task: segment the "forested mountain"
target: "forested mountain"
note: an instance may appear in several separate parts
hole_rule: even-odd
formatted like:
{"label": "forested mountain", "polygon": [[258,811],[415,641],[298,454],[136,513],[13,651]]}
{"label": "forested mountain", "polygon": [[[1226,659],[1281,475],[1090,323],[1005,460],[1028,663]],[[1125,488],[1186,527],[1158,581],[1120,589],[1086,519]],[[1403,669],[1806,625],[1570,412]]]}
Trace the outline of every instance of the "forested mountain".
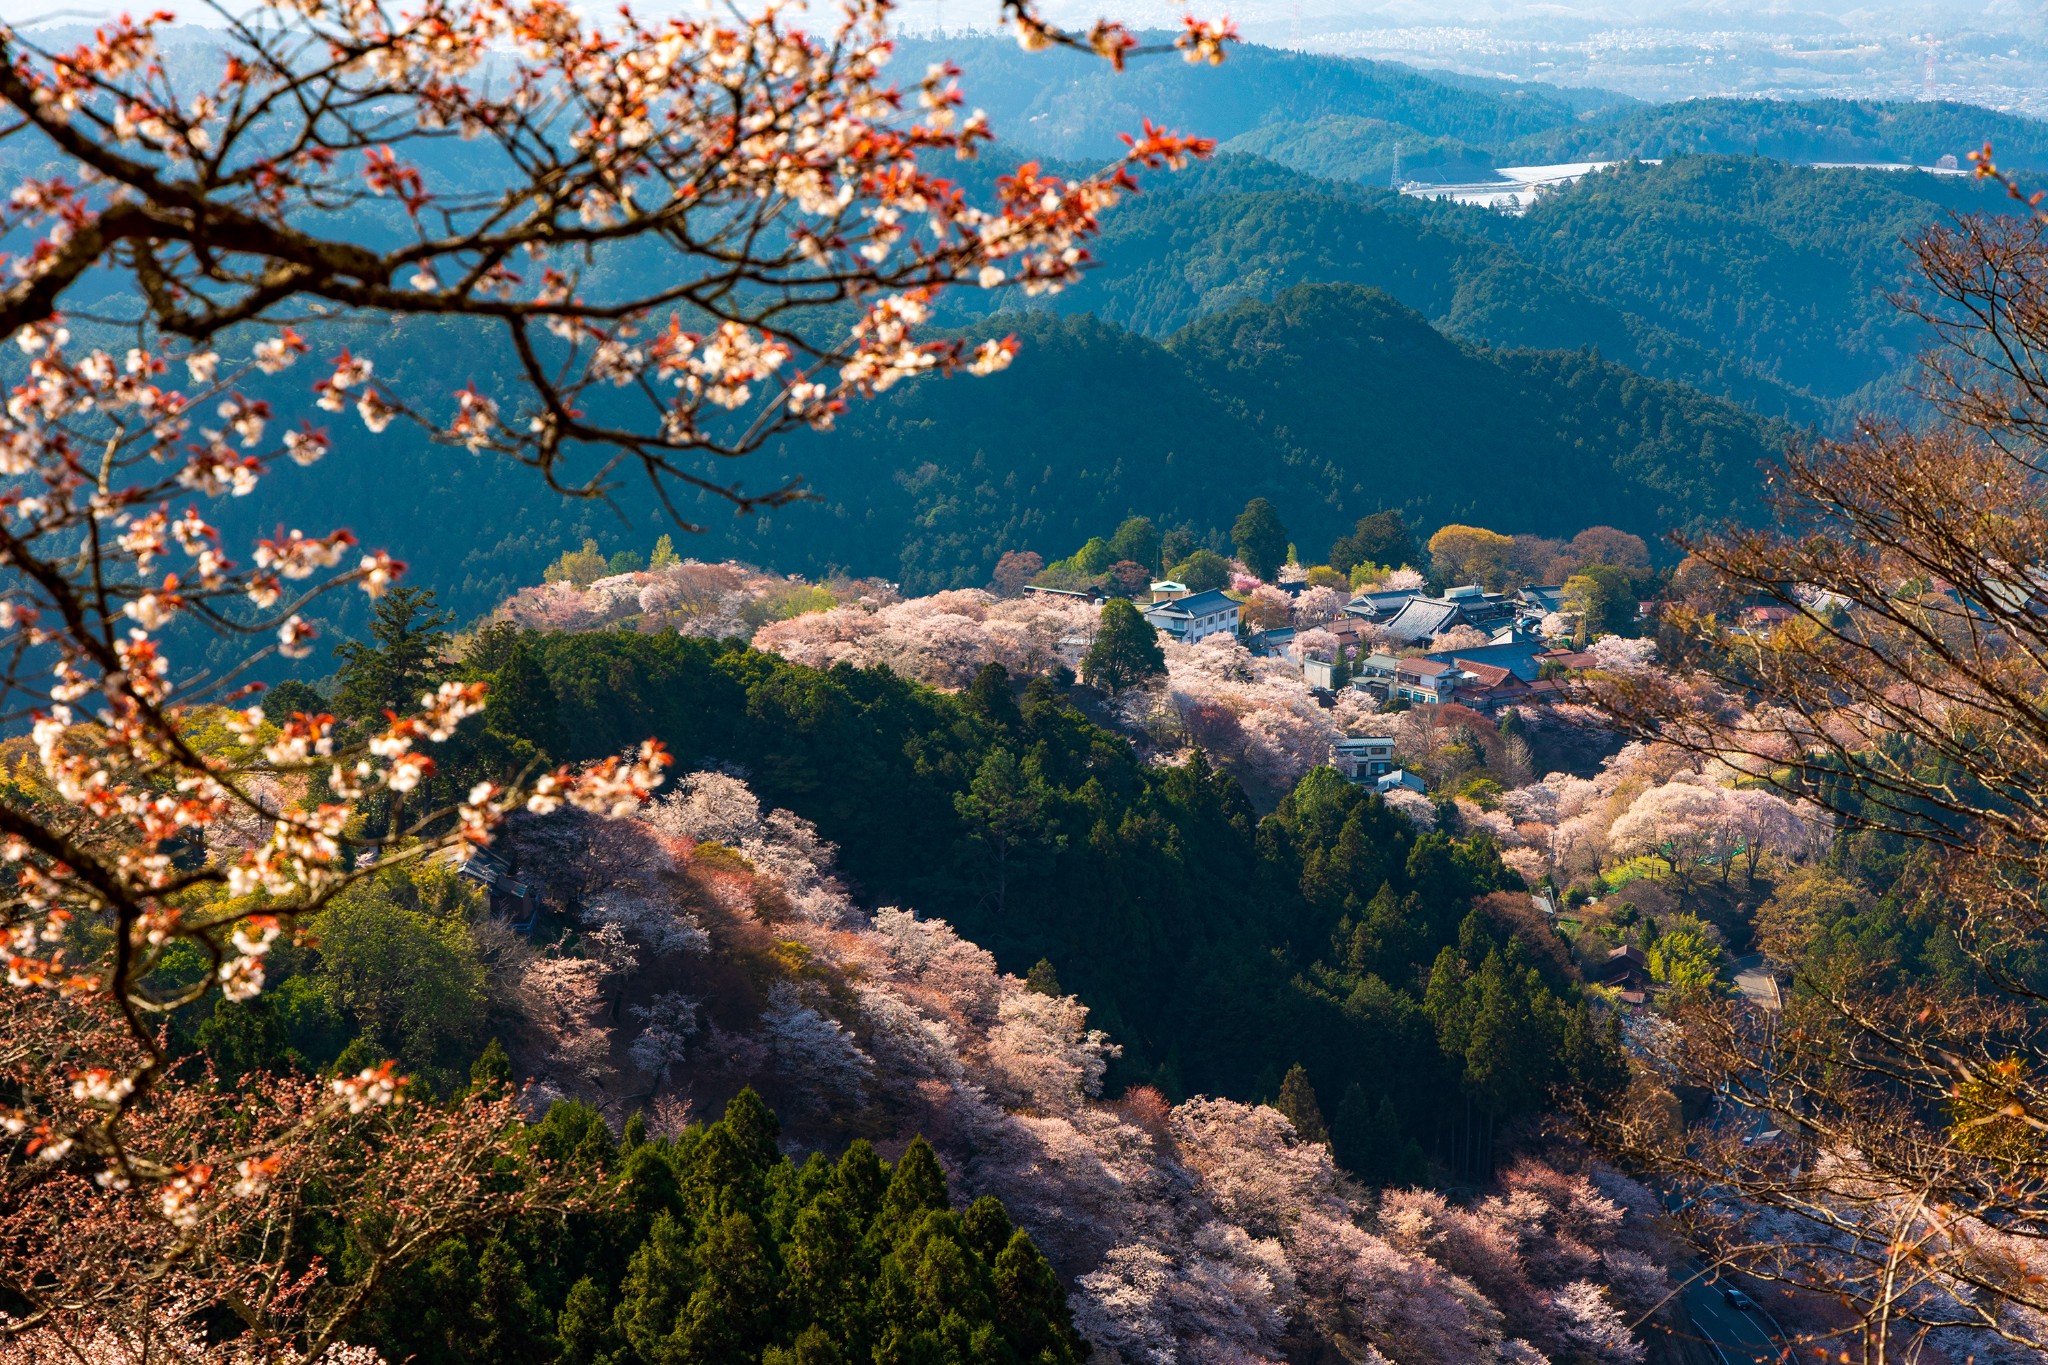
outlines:
{"label": "forested mountain", "polygon": [[[1595,520],[1650,536],[1739,508],[1782,430],[1731,405],[1633,372],[1586,352],[1495,352],[1450,339],[1386,294],[1356,286],[1296,286],[1274,305],[1251,300],[1161,342],[1086,315],[1013,314],[982,325],[1019,334],[1025,350],[1011,370],[982,379],[918,380],[851,411],[831,434],[791,437],[728,473],[758,488],[800,474],[818,501],[741,519],[708,498],[681,508],[707,525],[688,545],[697,556],[733,555],[790,572],[880,574],[919,589],[982,585],[1006,548],[1056,553],[1137,512],[1206,537],[1227,527],[1253,494],[1282,505],[1303,544],[1326,543],[1362,514],[1398,505],[1426,523],[1468,517],[1507,529],[1566,535]],[[397,428],[379,439],[350,434],[343,453],[279,482],[294,498],[311,496],[367,544],[407,546],[416,581],[432,583],[465,619],[489,609],[586,537],[645,547],[667,524],[630,478],[614,502],[576,502],[537,493],[528,471],[488,456],[411,444]],[[475,356],[480,387],[499,377],[457,325],[425,325],[361,341],[396,383],[414,382],[455,355]],[[278,516],[264,492],[233,511],[266,535]],[[390,497],[390,460],[405,461],[415,493]],[[1457,480],[1441,478],[1445,450],[1457,451]]]}
{"label": "forested mountain", "polygon": [[[712,531],[712,544],[792,570],[844,565],[930,586],[980,586],[1002,549],[1076,545],[1134,510],[1202,533],[1225,526],[1252,494],[1287,508],[1291,527],[1305,545],[1329,540],[1365,512],[1396,505],[1431,523],[1464,517],[1556,535],[1593,520],[1655,533],[1739,507],[1780,432],[1742,410],[1578,352],[1494,352],[1451,341],[1384,293],[1355,286],[1296,286],[1271,304],[1247,300],[1158,344],[1091,318],[1013,320],[1031,358],[987,381],[913,384],[852,417],[828,439],[791,441],[774,455],[779,467],[807,469],[824,503]],[[1082,416],[1070,427],[1047,421],[1051,404]],[[1443,478],[1445,452],[1456,452],[1456,479]]]}
{"label": "forested mountain", "polygon": [[1234,48],[1229,61],[1192,79],[1186,66],[1172,61],[1136,61],[1122,75],[1084,54],[1054,51],[1027,55],[1009,37],[963,37],[899,41],[897,61],[912,73],[937,60],[953,60],[967,72],[961,84],[971,106],[983,108],[1006,141],[1057,157],[1103,157],[1121,154],[1118,134],[1135,130],[1144,118],[1222,140],[1275,124],[1297,124],[1335,115],[1373,118],[1428,134],[1489,146],[1506,144],[1570,123],[1591,103],[1627,104],[1622,98],[1505,82],[1465,81],[1452,84],[1402,65],[1297,53],[1245,44]]}
{"label": "forested mountain", "polygon": [[1826,408],[1792,387],[1760,377],[1746,362],[1662,326],[1647,307],[1634,312],[1525,254],[1512,220],[1423,204],[1382,191],[1296,176],[1266,161],[1226,155],[1147,194],[1112,217],[1097,253],[1098,267],[1082,285],[1051,301],[1058,309],[1087,311],[1149,335],[1160,336],[1245,298],[1267,298],[1297,283],[1354,283],[1378,287],[1455,337],[1501,347],[1598,350],[1604,357],[1656,377],[1686,382],[1773,415],[1807,423],[1825,420]]}
{"label": "forested mountain", "polygon": [[1236,149],[1269,153],[1291,145],[1328,158],[1321,173],[1336,174],[1343,163],[1382,183],[1391,164],[1391,142],[1403,142],[1403,162],[1428,170],[1434,157],[1457,151],[1477,164],[1521,165],[1704,153],[1763,155],[1796,162],[1936,163],[1944,154],[1961,158],[1990,138],[2010,165],[2048,164],[2048,127],[2033,119],[1950,102],[1712,99],[1648,105],[1612,93],[1426,73],[1397,64],[1241,45],[1224,66],[1193,79],[1169,62],[1137,63],[1121,77],[1077,54],[1023,54],[1009,38],[970,36],[902,41],[899,59],[919,71],[930,60],[953,60],[968,73],[962,84],[971,105],[984,108],[1006,139],[1053,156],[1100,157],[1118,153],[1117,133],[1134,130],[1144,116],[1224,141],[1245,139]]}
{"label": "forested mountain", "polygon": [[1763,158],[1687,157],[1658,166],[1627,165],[1582,180],[1563,192],[1543,197],[1527,216],[1509,221],[1462,213],[1447,221],[1484,227],[1551,272],[1676,335],[1782,383],[1855,406],[1896,398],[1897,380],[1927,337],[1888,301],[1912,279],[1908,238],[1955,213],[2004,211],[2005,197],[1971,181],[1892,172],[1815,171]]}
{"label": "forested mountain", "polygon": [[1933,166],[1944,156],[1962,157],[1991,140],[2006,163],[2036,167],[2048,161],[2048,127],[2034,119],[1951,102],[1914,103],[1867,100],[1786,101],[1759,99],[1701,99],[1613,110],[1609,115],[1577,124],[1563,124],[1494,148],[1507,164],[1536,164],[1709,153],[1764,156],[1792,162],[1904,162]]}
{"label": "forested mountain", "polygon": [[1220,394],[1328,472],[1345,507],[1379,504],[1413,508],[1424,521],[1525,522],[1559,528],[1569,521],[1683,525],[1733,512],[1749,501],[1755,466],[1769,454],[1774,431],[1745,412],[1577,352],[1481,351],[1446,339],[1380,291],[1356,286],[1296,286],[1268,304],[1245,303],[1191,325],[1171,343]]}

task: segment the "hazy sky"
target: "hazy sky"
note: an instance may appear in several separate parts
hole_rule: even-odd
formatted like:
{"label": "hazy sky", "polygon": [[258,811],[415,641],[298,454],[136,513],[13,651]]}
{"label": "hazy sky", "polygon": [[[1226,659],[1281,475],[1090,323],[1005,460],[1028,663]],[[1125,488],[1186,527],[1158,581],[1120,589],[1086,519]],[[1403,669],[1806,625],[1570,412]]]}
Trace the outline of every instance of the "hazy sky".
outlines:
{"label": "hazy sky", "polygon": [[[1728,94],[1958,100],[2048,116],[2048,0],[1039,0],[1054,19],[1081,26],[1104,14],[1141,26],[1174,26],[1190,7],[1206,14],[1229,13],[1252,41],[1490,76],[1610,89],[1648,100]],[[987,28],[996,16],[996,0],[899,0],[906,29]],[[138,0],[0,0],[0,16],[15,22],[54,17],[94,19],[134,7]],[[636,8],[655,14],[696,7],[706,0],[635,0]],[[181,18],[204,20],[205,10],[188,0],[169,0]],[[612,0],[582,0],[594,12],[610,9]]]}

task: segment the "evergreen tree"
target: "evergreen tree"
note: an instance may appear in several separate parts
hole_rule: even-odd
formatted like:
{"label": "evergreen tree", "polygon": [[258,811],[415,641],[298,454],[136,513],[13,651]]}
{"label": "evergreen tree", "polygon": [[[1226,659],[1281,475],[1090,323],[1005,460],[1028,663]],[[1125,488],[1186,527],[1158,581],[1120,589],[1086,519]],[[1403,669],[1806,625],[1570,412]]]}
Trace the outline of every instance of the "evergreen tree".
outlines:
{"label": "evergreen tree", "polygon": [[640,1359],[661,1360],[664,1347],[694,1291],[700,1266],[692,1251],[690,1228],[666,1211],[655,1219],[646,1238],[629,1259],[614,1315],[615,1328]]}
{"label": "evergreen tree", "polygon": [[648,563],[648,568],[652,571],[658,572],[680,562],[680,559],[675,550],[670,534],[664,533],[657,539]]}
{"label": "evergreen tree", "polygon": [[1113,695],[1165,673],[1165,660],[1156,629],[1128,600],[1112,599],[1103,604],[1097,636],[1081,663],[1083,675],[1091,684]]}
{"label": "evergreen tree", "polygon": [[1042,995],[1056,997],[1063,995],[1054,965],[1047,958],[1040,958],[1029,971],[1025,979],[1026,990]]}
{"label": "evergreen tree", "polygon": [[1350,533],[1340,537],[1332,544],[1327,563],[1346,574],[1361,563],[1392,568],[1415,564],[1420,556],[1413,532],[1399,511],[1383,510],[1359,519]]}
{"label": "evergreen tree", "polygon": [[1251,499],[1233,525],[1232,540],[1238,557],[1253,574],[1266,581],[1274,581],[1286,561],[1290,538],[1273,505],[1263,497]]}
{"label": "evergreen tree", "polygon": [[510,1086],[513,1080],[513,1072],[507,1053],[498,1039],[493,1036],[470,1068],[470,1081],[473,1086],[499,1088]]}
{"label": "evergreen tree", "polygon": [[970,838],[985,848],[994,867],[993,905],[999,915],[1005,911],[1012,867],[1030,862],[1032,855],[1061,845],[1045,809],[1048,792],[1043,781],[1007,749],[995,749],[983,760],[968,790],[955,798],[955,811],[967,825]]}
{"label": "evergreen tree", "polygon": [[963,1222],[970,1245],[991,1264],[1007,1246],[1016,1229],[1000,1201],[991,1196],[985,1195],[976,1199],[964,1215]]}
{"label": "evergreen tree", "polygon": [[1586,1002],[1581,999],[1566,1016],[1564,1040],[1564,1061],[1579,1092],[1595,1102],[1614,1096],[1627,1084],[1628,1072],[1620,1032],[1619,1012],[1607,1011],[1605,1026],[1594,1019]]}
{"label": "evergreen tree", "polygon": [[417,706],[422,695],[432,692],[442,679],[442,656],[448,639],[443,628],[453,622],[453,613],[436,609],[434,591],[424,588],[398,586],[377,601],[369,628],[370,642],[350,641],[338,645],[335,652],[340,661],[333,709],[342,719],[379,725],[386,710],[407,711]]}
{"label": "evergreen tree", "polygon": [[495,1365],[541,1365],[555,1358],[557,1344],[549,1330],[536,1292],[528,1282],[525,1267],[516,1252],[502,1239],[495,1239],[485,1246],[477,1267],[478,1291],[472,1316],[480,1328],[471,1340],[474,1353],[469,1359],[488,1361]]}
{"label": "evergreen tree", "polygon": [[697,1250],[698,1283],[663,1349],[667,1358],[693,1365],[714,1365],[758,1358],[772,1340],[775,1307],[780,1293],[780,1276],[753,1218],[734,1210],[712,1225]]}
{"label": "evergreen tree", "polygon": [[1022,724],[1022,716],[1012,689],[1009,675],[1002,663],[990,662],[980,669],[967,690],[966,699],[969,706],[984,719],[1007,730],[1014,730]]}
{"label": "evergreen tree", "polygon": [[574,1283],[561,1310],[557,1315],[555,1332],[562,1365],[595,1365],[606,1356],[616,1340],[612,1328],[612,1312],[603,1290],[588,1276],[583,1276]]}
{"label": "evergreen tree", "polygon": [[1035,1365],[1064,1365],[1084,1359],[1089,1351],[1072,1328],[1065,1306],[1065,1293],[1050,1263],[1020,1229],[996,1257],[993,1269],[996,1319],[1014,1360]]}
{"label": "evergreen tree", "polygon": [[1299,1139],[1304,1142],[1325,1142],[1329,1140],[1329,1133],[1319,1104],[1306,1070],[1301,1064],[1297,1063],[1290,1067],[1283,1080],[1274,1106],[1290,1120]]}
{"label": "evergreen tree", "polygon": [[1157,574],[1161,568],[1162,541],[1152,521],[1143,517],[1132,517],[1123,522],[1108,542],[1113,561],[1132,561],[1144,567],[1148,574]]}
{"label": "evergreen tree", "polygon": [[1224,588],[1230,583],[1232,570],[1229,561],[1216,552],[1206,549],[1197,549],[1174,564],[1168,575],[1170,579],[1180,582],[1197,592]]}
{"label": "evergreen tree", "polygon": [[1409,1172],[1408,1148],[1392,1098],[1384,1095],[1374,1104],[1359,1085],[1354,1084],[1347,1089],[1332,1126],[1332,1147],[1340,1163],[1362,1180],[1379,1186],[1402,1180]]}
{"label": "evergreen tree", "polygon": [[920,1136],[913,1141],[893,1168],[882,1200],[880,1225],[901,1230],[913,1225],[924,1212],[943,1210],[949,1206],[945,1176],[930,1145]]}
{"label": "evergreen tree", "polygon": [[329,710],[328,700],[311,686],[297,679],[287,679],[267,687],[260,701],[270,721],[281,723],[296,713],[316,715]]}
{"label": "evergreen tree", "polygon": [[560,722],[558,702],[553,686],[539,659],[535,642],[523,631],[505,648],[502,663],[494,670],[485,704],[485,730],[505,740],[529,740],[542,758],[557,763],[569,758],[569,742]]}

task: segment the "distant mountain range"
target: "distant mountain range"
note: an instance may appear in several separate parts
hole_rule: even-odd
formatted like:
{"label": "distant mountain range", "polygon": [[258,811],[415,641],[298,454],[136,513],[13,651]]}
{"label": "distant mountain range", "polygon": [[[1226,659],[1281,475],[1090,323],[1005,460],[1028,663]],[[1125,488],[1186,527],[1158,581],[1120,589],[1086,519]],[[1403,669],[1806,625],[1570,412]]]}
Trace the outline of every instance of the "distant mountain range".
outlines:
{"label": "distant mountain range", "polygon": [[[790,441],[716,475],[758,487],[800,472],[821,501],[749,520],[703,505],[710,529],[685,547],[700,558],[732,554],[788,571],[882,573],[914,589],[982,583],[1004,549],[1062,555],[1134,512],[1216,535],[1252,495],[1271,497],[1305,551],[1314,553],[1358,515],[1398,506],[1427,527],[1456,519],[1554,535],[1605,522],[1649,536],[1752,508],[1757,468],[1797,427],[1830,427],[1858,408],[1899,408],[1920,335],[1885,300],[1909,280],[1904,238],[1953,212],[2000,208],[2006,201],[1965,177],[1801,169],[1784,160],[1802,150],[1844,159],[1930,158],[1994,132],[2013,158],[2048,157],[2041,124],[1950,106],[1642,105],[1530,86],[1432,78],[1398,66],[1243,49],[1217,70],[1147,60],[1122,77],[1076,57],[1019,53],[1011,42],[907,43],[897,61],[908,73],[943,55],[962,60],[969,100],[990,109],[1004,143],[959,171],[973,192],[1034,151],[1077,171],[1116,151],[1113,133],[1147,116],[1244,146],[1179,175],[1147,175],[1145,193],[1109,214],[1089,280],[1020,314],[1015,296],[967,291],[947,303],[943,323],[970,332],[1017,330],[1026,345],[1013,370],[992,379],[913,383],[851,413],[834,435]],[[299,479],[366,542],[397,546],[465,617],[487,609],[585,537],[644,552],[661,529],[656,507],[628,482],[616,503],[565,503],[542,493],[527,471],[387,439],[348,448]],[[1398,196],[1379,184],[1373,148],[1399,140],[1405,161],[1430,140],[1474,161],[1660,152],[1663,165],[1624,164],[1547,195],[1523,218]],[[447,382],[451,356],[485,389],[508,385],[509,373],[459,328],[418,321],[360,338],[384,376]],[[248,527],[267,533],[278,514],[258,497]],[[417,496],[390,498],[396,460]]]}
{"label": "distant mountain range", "polygon": [[985,109],[1006,142],[1057,157],[1100,157],[1119,152],[1118,134],[1134,130],[1143,116],[1227,142],[1263,133],[1264,137],[1241,148],[1271,155],[1280,129],[1311,137],[1330,120],[1371,120],[1383,134],[1412,140],[1419,158],[1439,143],[1454,142],[1515,165],[1687,154],[1762,155],[1795,161],[1936,163],[1944,154],[1961,158],[1990,139],[2007,162],[2022,167],[2048,167],[2048,123],[1951,102],[1713,99],[1651,105],[1607,92],[1422,72],[1404,65],[1240,45],[1222,66],[1197,72],[1171,60],[1139,62],[1120,75],[1089,56],[1060,52],[1025,54],[1008,37],[906,38],[897,59],[913,71],[934,60],[955,60],[967,73],[962,85],[971,104]]}

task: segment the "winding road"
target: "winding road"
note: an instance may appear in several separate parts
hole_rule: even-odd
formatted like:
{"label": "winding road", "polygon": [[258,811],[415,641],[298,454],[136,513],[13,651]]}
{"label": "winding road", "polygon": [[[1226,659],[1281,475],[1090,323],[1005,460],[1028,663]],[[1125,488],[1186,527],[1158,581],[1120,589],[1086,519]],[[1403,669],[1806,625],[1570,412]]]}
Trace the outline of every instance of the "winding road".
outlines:
{"label": "winding road", "polygon": [[1760,1311],[1736,1309],[1724,1298],[1723,1286],[1709,1283],[1694,1265],[1697,1277],[1683,1292],[1682,1299],[1697,1332],[1726,1365],[1751,1365],[1779,1361],[1782,1351]]}

